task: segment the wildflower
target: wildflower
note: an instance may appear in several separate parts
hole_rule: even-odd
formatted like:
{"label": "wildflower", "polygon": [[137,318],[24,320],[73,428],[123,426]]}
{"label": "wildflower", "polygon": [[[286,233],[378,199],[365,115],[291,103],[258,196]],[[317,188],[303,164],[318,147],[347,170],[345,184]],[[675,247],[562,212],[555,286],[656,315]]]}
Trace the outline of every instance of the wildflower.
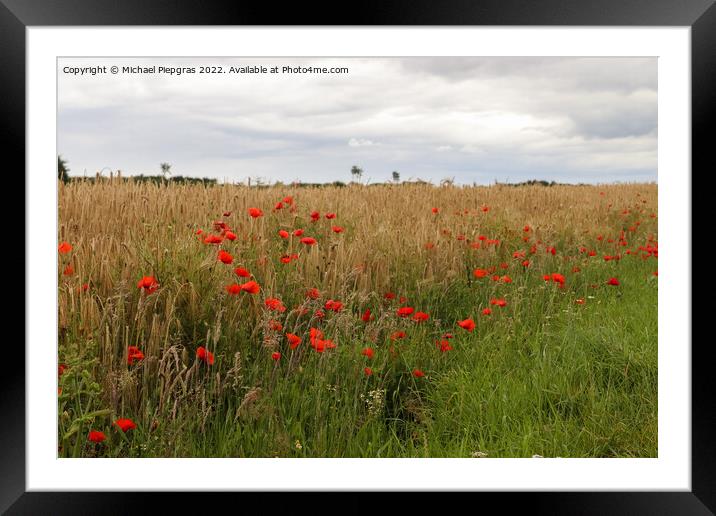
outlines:
{"label": "wildflower", "polygon": [[296,349],[300,344],[301,342],[301,338],[294,334],[290,333],[286,333],[286,336],[289,343],[289,347],[292,349]]}
{"label": "wildflower", "polygon": [[225,289],[228,293],[232,295],[237,295],[240,291],[241,293],[241,286],[235,283],[234,283],[225,287]]}
{"label": "wildflower", "polygon": [[104,433],[100,431],[92,430],[91,429],[88,436],[88,440],[95,443],[99,443],[105,441],[106,437]]}
{"label": "wildflower", "polygon": [[286,309],[281,300],[276,298],[267,298],[264,303],[269,310],[274,311],[284,312]]}
{"label": "wildflower", "polygon": [[114,424],[118,426],[122,431],[126,433],[129,430],[136,429],[137,425],[130,419],[126,418],[122,418],[115,421]]}
{"label": "wildflower", "polygon": [[365,367],[364,370],[364,374],[367,376],[371,376],[373,373],[372,369],[369,367]]}
{"label": "wildflower", "polygon": [[433,207],[431,210],[433,214],[437,214],[439,213],[439,209],[437,207]]}
{"label": "wildflower", "polygon": [[327,310],[331,310],[335,312],[339,312],[342,308],[343,307],[343,303],[339,301],[330,299],[325,303],[325,309]]}
{"label": "wildflower", "polygon": [[141,280],[137,284],[138,288],[143,289],[148,294],[153,293],[159,286],[156,280],[153,276],[143,276]]}
{"label": "wildflower", "polygon": [[293,236],[298,237],[302,236],[304,232],[304,230],[302,229],[297,229],[293,231]]}
{"label": "wildflower", "polygon": [[392,292],[388,292],[384,294],[384,298],[387,300],[390,300],[395,299],[396,296],[397,295]]}
{"label": "wildflower", "polygon": [[418,369],[414,369],[412,372],[412,375],[417,378],[421,378],[425,376],[424,372],[422,370]]}
{"label": "wildflower", "polygon": [[585,300],[582,298],[580,298],[575,300],[575,303],[581,305],[585,304]]}
{"label": "wildflower", "polygon": [[553,281],[560,284],[560,286],[564,286],[565,280],[565,276],[561,274],[557,273],[552,273],[551,276],[552,281]]}
{"label": "wildflower", "polygon": [[286,264],[290,263],[292,259],[290,255],[283,255],[280,257],[280,261],[285,264]]}
{"label": "wildflower", "polygon": [[315,211],[311,212],[310,216],[312,220],[312,222],[314,222],[318,221],[320,217],[320,213],[318,211]]}
{"label": "wildflower", "polygon": [[228,217],[230,216],[232,212],[230,211],[226,211],[222,213],[224,217]]}
{"label": "wildflower", "polygon": [[419,322],[423,322],[428,320],[429,318],[429,314],[422,312],[419,311],[414,314],[413,319],[414,321]]}
{"label": "wildflower", "polygon": [[315,238],[309,237],[303,237],[305,238],[301,238],[300,242],[306,245],[313,245],[317,243],[317,241]]}
{"label": "wildflower", "polygon": [[288,204],[288,205],[292,205],[294,201],[292,196],[288,195],[290,196],[283,197],[282,202]]}
{"label": "wildflower", "polygon": [[487,270],[478,268],[473,271],[473,275],[477,278],[483,278],[489,274],[489,272]]}
{"label": "wildflower", "polygon": [[507,306],[507,304],[506,300],[502,299],[491,299],[490,303],[493,305],[500,306],[498,307],[503,307]]}
{"label": "wildflower", "polygon": [[278,233],[281,238],[286,239],[289,237],[289,233],[285,230],[279,230],[279,232]]}
{"label": "wildflower", "polygon": [[500,278],[503,283],[512,283],[512,280],[510,276],[509,275],[505,275]]}
{"label": "wildflower", "polygon": [[215,235],[210,235],[204,239],[204,242],[208,244],[219,244],[224,240],[220,237]]}
{"label": "wildflower", "polygon": [[218,254],[218,258],[222,263],[227,264],[231,264],[233,261],[233,256],[229,253],[223,250],[220,250]]}
{"label": "wildflower", "polygon": [[235,274],[240,277],[250,277],[251,273],[246,269],[241,267],[238,267],[234,269]]}
{"label": "wildflower", "polygon": [[136,346],[128,346],[128,365],[133,365],[135,361],[140,361],[145,358],[143,352]]}
{"label": "wildflower", "polygon": [[320,291],[316,288],[310,288],[306,293],[306,297],[313,299],[318,299],[320,296]]}
{"label": "wildflower", "polygon": [[74,269],[72,265],[70,264],[68,264],[65,268],[62,275],[69,276],[73,274],[74,274]]}
{"label": "wildflower", "polygon": [[530,261],[529,260],[525,260],[522,262],[522,266],[525,267],[529,267],[530,263]]}
{"label": "wildflower", "polygon": [[241,290],[250,294],[256,294],[259,292],[260,288],[259,284],[254,281],[250,281],[245,283],[240,286]]}
{"label": "wildflower", "polygon": [[332,226],[332,231],[335,233],[342,233],[344,230],[344,228],[340,226]]}
{"label": "wildflower", "polygon": [[236,234],[231,231],[229,231],[227,230],[224,234],[225,238],[231,241],[233,241],[237,238]]}
{"label": "wildflower", "polygon": [[449,351],[453,349],[450,344],[449,340],[444,339],[437,342],[436,345],[440,350],[441,352],[445,352]]}
{"label": "wildflower", "polygon": [[525,225],[523,229],[524,232],[529,232],[531,228],[530,227],[529,225]]}
{"label": "wildflower", "polygon": [[619,286],[620,284],[619,280],[617,278],[611,277],[607,282],[608,285],[615,286]]}
{"label": "wildflower", "polygon": [[326,213],[325,216],[326,219],[334,219],[336,218],[336,214],[334,213]]}
{"label": "wildflower", "polygon": [[406,317],[410,315],[414,312],[414,308],[410,307],[402,307],[397,310],[397,315],[401,317]]}
{"label": "wildflower", "polygon": [[486,308],[482,310],[482,314],[485,315],[491,315],[492,311],[490,308]]}
{"label": "wildflower", "polygon": [[278,361],[281,357],[281,353],[279,352],[273,352],[271,356],[274,361]]}
{"label": "wildflower", "polygon": [[279,201],[275,204],[274,209],[275,211],[283,209],[283,203]]}
{"label": "wildflower", "polygon": [[372,359],[374,356],[374,351],[372,348],[368,347],[366,348],[365,348],[361,351],[361,355],[365,356],[369,359]]}
{"label": "wildflower", "polygon": [[361,318],[363,322],[368,322],[372,320],[374,318],[372,317],[370,309],[366,309],[366,310],[361,317]]}
{"label": "wildflower", "polygon": [[472,332],[476,326],[474,321],[470,318],[457,322],[458,326],[468,331],[468,332]]}
{"label": "wildflower", "polygon": [[67,242],[63,242],[59,244],[58,248],[58,252],[61,254],[66,254],[72,251],[73,247]]}
{"label": "wildflower", "polygon": [[196,355],[199,360],[202,361],[208,365],[214,365],[214,354],[202,346],[197,348]]}
{"label": "wildflower", "polygon": [[397,331],[393,333],[392,333],[390,337],[391,340],[397,340],[404,339],[406,336],[406,332],[402,331]]}
{"label": "wildflower", "polygon": [[269,320],[269,328],[274,331],[282,331],[283,327],[281,323],[280,322],[275,320],[271,320],[270,322]]}
{"label": "wildflower", "polygon": [[257,208],[250,208],[248,209],[248,213],[253,219],[263,216],[263,213],[261,209]]}

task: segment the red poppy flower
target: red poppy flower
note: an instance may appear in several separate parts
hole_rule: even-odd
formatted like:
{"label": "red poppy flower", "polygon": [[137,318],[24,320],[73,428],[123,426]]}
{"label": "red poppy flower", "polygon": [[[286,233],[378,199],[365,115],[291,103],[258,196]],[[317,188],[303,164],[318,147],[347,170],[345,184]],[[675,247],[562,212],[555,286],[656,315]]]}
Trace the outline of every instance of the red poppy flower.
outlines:
{"label": "red poppy flower", "polygon": [[523,229],[524,232],[529,232],[531,228],[530,227],[529,225],[525,225]]}
{"label": "red poppy flower", "polygon": [[310,216],[312,220],[312,222],[314,222],[318,221],[320,217],[320,213],[318,211],[315,211],[311,212]]}
{"label": "red poppy flower", "polygon": [[203,230],[202,229],[198,229],[195,234],[197,235],[201,235],[203,234]]}
{"label": "red poppy flower", "polygon": [[334,219],[336,218],[336,214],[334,213],[326,213],[325,218],[328,219]]}
{"label": "red poppy flower", "polygon": [[145,357],[142,351],[136,346],[128,346],[128,365],[133,365],[135,361],[142,361]]}
{"label": "red poppy flower", "polygon": [[472,332],[476,326],[474,321],[470,318],[457,322],[458,326],[468,331],[468,332]]}
{"label": "red poppy flower", "polygon": [[58,377],[61,377],[64,372],[68,367],[66,364],[59,364],[58,367]]}
{"label": "red poppy flower", "polygon": [[397,310],[397,315],[401,317],[407,317],[413,313],[414,312],[414,308],[410,307],[402,307]]}
{"label": "red poppy flower", "polygon": [[619,286],[620,284],[619,280],[617,278],[611,277],[607,282],[608,285],[615,286]]}
{"label": "red poppy flower", "polygon": [[339,301],[330,299],[326,302],[325,307],[326,310],[331,310],[335,312],[339,312],[342,308],[343,307],[343,303]]}
{"label": "red poppy flower", "polygon": [[240,293],[241,291],[241,286],[235,283],[234,283],[225,287],[225,289],[228,293],[232,295],[236,295]]}
{"label": "red poppy flower", "polygon": [[429,250],[434,248],[435,246],[435,244],[431,242],[427,242],[424,246],[424,248]]}
{"label": "red poppy flower", "polygon": [[453,349],[450,344],[449,340],[444,339],[437,342],[436,341],[436,346],[439,347],[440,351],[442,352],[446,352]]}
{"label": "red poppy flower", "polygon": [[284,312],[286,309],[281,300],[276,298],[267,298],[265,301],[265,305],[269,310],[274,311]]}
{"label": "red poppy flower", "polygon": [[395,298],[396,296],[397,295],[392,292],[388,292],[384,294],[384,298],[388,300],[396,299]]}
{"label": "red poppy flower", "polygon": [[204,242],[208,244],[219,244],[224,240],[220,237],[215,235],[210,235],[204,239]]}
{"label": "red poppy flower", "polygon": [[490,308],[486,308],[482,310],[482,314],[485,315],[491,315],[492,311]]}
{"label": "red poppy flower", "polygon": [[366,310],[361,317],[362,321],[364,322],[368,322],[372,320],[373,318],[369,309],[366,309]]}
{"label": "red poppy flower", "polygon": [[315,238],[311,237],[303,237],[305,238],[301,238],[300,242],[306,245],[313,245],[317,243],[317,241]]}
{"label": "red poppy flower", "polygon": [[74,274],[74,269],[72,265],[70,264],[68,264],[65,268],[62,275],[69,276],[73,274]]}
{"label": "red poppy flower", "polygon": [[487,270],[478,268],[473,271],[473,275],[477,278],[482,278],[486,277],[489,273]]}
{"label": "red poppy flower", "polygon": [[282,202],[278,202],[274,207],[274,210],[279,210],[283,209],[283,204]]}
{"label": "red poppy flower", "polygon": [[143,289],[148,294],[154,293],[159,286],[156,280],[153,276],[143,276],[141,280],[137,284],[138,288]]}
{"label": "red poppy flower", "polygon": [[320,296],[320,291],[316,288],[310,288],[306,293],[306,297],[313,299],[318,299]]}
{"label": "red poppy flower", "polygon": [[580,298],[575,300],[575,303],[578,304],[582,305],[585,304],[585,300],[582,298]]}
{"label": "red poppy flower", "polygon": [[397,331],[393,333],[392,333],[390,337],[391,340],[397,340],[404,339],[406,336],[406,332],[402,331]]}
{"label": "red poppy flower", "polygon": [[229,253],[223,250],[220,250],[218,254],[218,258],[222,263],[227,264],[231,264],[233,261],[233,256]]}
{"label": "red poppy flower", "polygon": [[115,421],[114,424],[118,426],[122,431],[126,433],[129,430],[136,429],[137,425],[130,419],[126,418],[122,418]]}
{"label": "red poppy flower", "polygon": [[372,369],[369,367],[365,367],[364,370],[364,374],[367,376],[371,376],[373,373]]}
{"label": "red poppy flower", "polygon": [[293,231],[293,236],[298,237],[303,235],[304,231],[303,229],[297,229]]}
{"label": "red poppy flower", "polygon": [[525,267],[529,267],[530,263],[530,261],[529,260],[525,260],[522,262],[522,266]]}
{"label": "red poppy flower", "polygon": [[288,231],[284,230],[279,230],[279,232],[278,233],[281,238],[285,239],[289,237],[289,235]]}
{"label": "red poppy flower", "polygon": [[332,231],[335,233],[342,233],[344,230],[344,228],[340,226],[332,226]]}
{"label": "red poppy flower", "polygon": [[225,238],[226,238],[231,241],[233,241],[237,238],[236,234],[231,231],[229,231],[227,230],[224,234]]}
{"label": "red poppy flower", "polygon": [[505,275],[500,278],[503,283],[512,283],[512,280],[510,276],[506,275]]}
{"label": "red poppy flower", "polygon": [[374,351],[372,348],[366,347],[368,348],[364,348],[361,352],[361,355],[365,356],[369,359],[372,359],[374,356]]}
{"label": "red poppy flower", "polygon": [[224,217],[228,217],[230,216],[232,212],[230,211],[226,211],[222,213]]}
{"label": "red poppy flower", "polygon": [[502,299],[491,299],[490,303],[493,305],[495,305],[501,307],[505,307],[507,304],[506,300]]}
{"label": "red poppy flower", "polygon": [[291,349],[295,349],[299,346],[301,342],[301,338],[295,334],[287,333],[286,332],[286,336],[289,343],[289,345]]}
{"label": "red poppy flower", "polygon": [[283,255],[280,257],[280,261],[285,264],[286,264],[290,263],[292,259],[290,255]]}
{"label": "red poppy flower", "polygon": [[250,281],[245,283],[240,286],[241,290],[250,294],[256,294],[259,292],[260,288],[259,284],[254,281]]}
{"label": "red poppy flower", "polygon": [[557,273],[552,273],[551,276],[552,281],[559,283],[560,285],[564,285],[565,281],[565,276],[561,274]]}
{"label": "red poppy flower", "polygon": [[418,369],[414,369],[412,372],[412,375],[417,378],[421,378],[425,376],[424,372],[422,370]]}
{"label": "red poppy flower", "polygon": [[429,318],[429,314],[422,312],[419,311],[414,314],[413,319],[414,321],[421,322],[427,321]]}
{"label": "red poppy flower", "polygon": [[431,210],[433,214],[437,214],[439,211],[440,210],[436,207],[433,207]]}
{"label": "red poppy flower", "polygon": [[282,331],[283,327],[281,323],[280,322],[275,320],[271,320],[270,322],[269,320],[269,328],[274,331]]}
{"label": "red poppy flower", "polygon": [[282,199],[282,202],[287,203],[285,204],[292,205],[293,203],[293,197],[291,196],[287,196]]}
{"label": "red poppy flower", "polygon": [[104,433],[100,431],[92,430],[91,429],[88,436],[88,440],[92,442],[99,443],[105,441],[106,437]]}
{"label": "red poppy flower", "polygon": [[67,242],[63,242],[59,244],[58,248],[58,252],[61,254],[66,254],[72,251],[73,247]]}
{"label": "red poppy flower", "polygon": [[201,361],[202,361],[208,365],[214,365],[214,354],[202,346],[197,348],[196,357]]}
{"label": "red poppy flower", "polygon": [[251,276],[250,272],[246,269],[241,267],[237,267],[234,271],[237,276],[242,277],[249,277]]}
{"label": "red poppy flower", "polygon": [[273,352],[271,356],[274,361],[278,361],[281,357],[281,353],[279,352]]}
{"label": "red poppy flower", "polygon": [[253,218],[257,218],[263,216],[263,213],[261,209],[257,208],[249,208],[248,210],[248,214]]}

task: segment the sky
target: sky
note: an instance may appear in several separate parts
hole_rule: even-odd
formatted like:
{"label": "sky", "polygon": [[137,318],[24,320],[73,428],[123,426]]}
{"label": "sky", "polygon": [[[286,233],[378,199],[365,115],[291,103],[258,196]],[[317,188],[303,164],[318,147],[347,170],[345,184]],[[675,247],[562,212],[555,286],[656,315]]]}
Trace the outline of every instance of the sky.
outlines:
{"label": "sky", "polygon": [[[397,171],[401,180],[441,181],[448,178],[459,184],[488,184],[536,179],[569,183],[648,182],[657,180],[657,58],[467,57],[395,58],[64,58],[58,60],[58,154],[68,161],[71,176],[121,170],[123,175],[160,174],[160,162],[170,163],[172,175],[216,178],[221,181],[308,182],[351,181],[351,166],[363,168],[362,182],[385,182]],[[348,68],[344,73],[300,73],[284,71],[284,67]],[[265,66],[268,73],[232,73],[229,67]],[[122,73],[123,66],[155,67],[154,73]],[[105,65],[105,73],[70,73],[70,69],[86,68]],[[221,67],[222,73],[198,73],[201,66]],[[196,73],[162,71],[158,68],[194,68]],[[110,74],[110,66],[118,66],[120,73]]]}

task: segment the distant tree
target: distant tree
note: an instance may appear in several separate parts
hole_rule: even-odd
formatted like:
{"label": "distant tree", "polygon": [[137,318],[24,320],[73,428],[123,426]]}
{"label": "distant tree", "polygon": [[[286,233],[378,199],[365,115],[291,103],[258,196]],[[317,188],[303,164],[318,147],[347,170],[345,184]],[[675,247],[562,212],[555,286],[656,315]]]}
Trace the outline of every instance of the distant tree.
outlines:
{"label": "distant tree", "polygon": [[63,159],[60,154],[58,157],[58,179],[65,183],[69,182],[69,178],[67,174],[70,170],[67,166],[67,160]]}
{"label": "distant tree", "polygon": [[398,171],[393,171],[392,174],[392,179],[395,183],[399,182],[400,178],[400,175]]}
{"label": "distant tree", "polygon": [[171,165],[168,163],[164,162],[160,164],[160,165],[162,176],[163,176],[165,180],[169,178]]}
{"label": "distant tree", "polygon": [[440,185],[445,187],[454,185],[454,177],[450,178],[444,178],[440,181]]}
{"label": "distant tree", "polygon": [[354,179],[358,181],[362,178],[363,170],[359,167],[355,165],[351,167],[351,173]]}

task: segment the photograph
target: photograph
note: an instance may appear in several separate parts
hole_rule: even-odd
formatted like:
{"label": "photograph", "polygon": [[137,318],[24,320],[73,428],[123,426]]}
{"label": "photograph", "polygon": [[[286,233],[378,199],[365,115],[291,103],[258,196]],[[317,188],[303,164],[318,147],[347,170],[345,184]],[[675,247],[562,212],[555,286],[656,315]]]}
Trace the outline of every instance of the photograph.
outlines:
{"label": "photograph", "polygon": [[528,458],[658,458],[658,57],[572,56],[156,57],[57,57],[57,191],[57,458]]}

